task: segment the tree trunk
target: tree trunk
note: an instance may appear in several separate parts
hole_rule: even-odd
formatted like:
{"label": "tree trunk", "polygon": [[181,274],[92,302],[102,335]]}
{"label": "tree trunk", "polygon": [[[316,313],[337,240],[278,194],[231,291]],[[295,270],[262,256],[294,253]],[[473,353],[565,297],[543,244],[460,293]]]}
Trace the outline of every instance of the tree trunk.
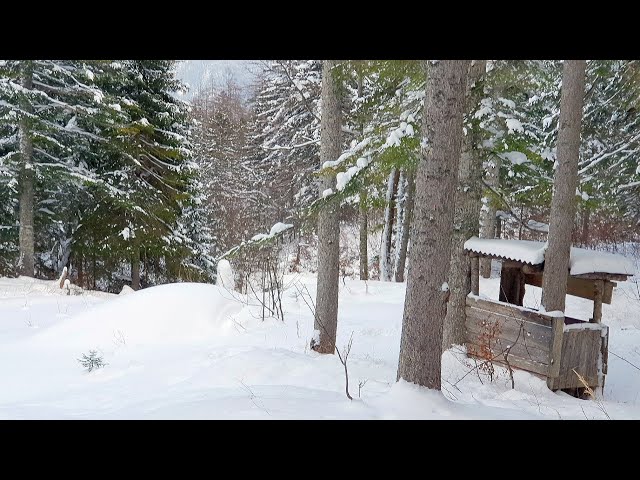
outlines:
{"label": "tree trunk", "polygon": [[131,260],[131,288],[134,290],[139,290],[141,286],[140,281],[140,252],[138,248],[136,248],[132,255]]}
{"label": "tree trunk", "polygon": [[449,292],[445,285],[449,270],[454,211],[451,200],[454,196],[460,158],[466,78],[470,61],[451,60],[432,62],[427,83],[422,134],[421,160],[418,166],[416,184],[415,219],[411,233],[412,257],[408,275],[402,329],[398,373],[398,377],[430,388],[441,389],[441,365],[442,331]]}
{"label": "tree trunk", "polygon": [[[494,238],[496,223],[496,209],[494,203],[490,198],[486,196],[482,198],[482,206],[480,214],[480,238]],[[501,160],[498,156],[494,155],[488,160],[486,171],[486,184],[495,189],[499,186],[499,175]],[[491,258],[480,258],[480,273],[483,278],[489,278],[491,273]]]}
{"label": "tree trunk", "polygon": [[478,234],[481,191],[482,161],[480,150],[480,141],[477,122],[472,119],[483,93],[484,86],[481,80],[486,70],[486,60],[476,61],[470,66],[465,95],[465,110],[470,120],[467,124],[467,133],[463,138],[458,177],[458,184],[455,194],[455,207],[449,278],[450,296],[443,328],[443,351],[454,345],[463,345],[465,336],[466,299],[471,287],[470,259],[464,252],[464,244],[467,239]]}
{"label": "tree trunk", "polygon": [[[368,261],[368,223],[367,200],[367,188],[365,185],[360,192],[359,211],[359,248],[360,270],[360,280],[369,280]],[[363,74],[360,68],[358,72],[358,97],[362,99],[363,93]],[[361,122],[360,130],[363,137],[364,137],[364,122]]]}
{"label": "tree trunk", "polygon": [[84,267],[83,263],[84,261],[82,253],[78,253],[77,257],[74,261],[77,265],[77,285],[81,287],[82,288],[86,288],[85,283]]}
{"label": "tree trunk", "polygon": [[[335,350],[337,323],[339,276],[339,202],[332,201],[320,208],[318,216],[318,271],[316,305],[314,328],[317,332],[311,342],[311,348],[320,353],[333,354]],[[320,150],[320,163],[337,160],[342,151],[341,127],[342,123],[338,84],[333,71],[336,61],[324,60],[323,65],[321,100],[322,104]],[[326,171],[320,176],[319,188],[320,198],[326,189],[335,189],[335,173]]]}
{"label": "tree trunk", "polygon": [[576,204],[576,189],[578,181],[578,166],[583,103],[584,95],[586,62],[582,60],[564,60],[557,151],[557,164],[555,173],[548,240],[548,247],[545,253],[542,304],[546,311],[564,311],[570,258],[571,238],[575,220]]}
{"label": "tree trunk", "polygon": [[581,240],[582,246],[589,246],[589,236],[590,214],[590,209],[588,205],[585,205],[583,209],[582,221],[581,236]]}
{"label": "tree trunk", "polygon": [[380,261],[380,281],[391,281],[393,273],[392,239],[393,235],[393,228],[396,210],[396,200],[400,171],[395,167],[390,174],[388,180],[388,185],[386,197],[386,203],[384,221],[384,227],[382,239]]}
{"label": "tree trunk", "polygon": [[412,171],[407,174],[407,181],[404,211],[402,219],[402,224],[400,229],[401,235],[401,240],[396,260],[395,281],[398,282],[403,282],[405,270],[409,239],[414,204],[415,192],[415,172]]}
{"label": "tree trunk", "polygon": [[359,213],[359,248],[360,270],[360,280],[369,280],[368,261],[368,223],[367,200],[367,193],[365,189],[360,192]]}
{"label": "tree trunk", "polygon": [[[21,275],[33,277],[35,264],[34,253],[35,248],[34,227],[34,208],[35,174],[33,162],[33,146],[29,124],[29,120],[23,116],[19,119],[19,141],[21,158],[19,208],[19,253],[20,257],[19,270]],[[33,86],[32,61],[24,61],[21,74],[21,86],[30,91]],[[27,100],[22,107],[26,112],[31,112],[31,107]]]}

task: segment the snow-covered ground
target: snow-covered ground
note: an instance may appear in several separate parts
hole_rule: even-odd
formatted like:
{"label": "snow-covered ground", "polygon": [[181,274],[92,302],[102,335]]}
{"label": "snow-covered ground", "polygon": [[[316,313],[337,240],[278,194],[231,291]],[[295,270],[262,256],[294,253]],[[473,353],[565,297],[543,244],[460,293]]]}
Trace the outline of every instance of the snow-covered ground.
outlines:
{"label": "snow-covered ground", "polygon": [[[245,297],[213,285],[193,284],[165,285],[119,296],[95,292],[65,296],[54,282],[0,278],[0,418],[257,418],[261,419],[320,418],[394,419],[399,418],[549,418],[640,418],[640,371],[633,365],[640,365],[640,292],[637,281],[621,282],[614,292],[612,305],[603,305],[603,317],[610,327],[609,369],[603,401],[588,401],[549,391],[542,380],[523,372],[516,372],[513,390],[505,372],[499,369],[493,381],[472,371],[473,363],[449,351],[443,357],[443,394],[396,380],[405,284],[341,280],[338,337],[338,344],[342,349],[353,335],[353,346],[348,361],[351,401],[346,398],[343,368],[336,355],[319,355],[307,348],[313,332],[313,317],[303,297],[308,292],[315,299],[315,276],[287,276],[284,297],[285,322],[261,318],[259,306]],[[88,373],[77,360],[91,350],[96,350],[108,365]],[[592,302],[568,296],[568,315],[589,318]],[[499,279],[481,280],[481,293],[497,299]],[[538,306],[540,289],[528,286],[525,305]]]}

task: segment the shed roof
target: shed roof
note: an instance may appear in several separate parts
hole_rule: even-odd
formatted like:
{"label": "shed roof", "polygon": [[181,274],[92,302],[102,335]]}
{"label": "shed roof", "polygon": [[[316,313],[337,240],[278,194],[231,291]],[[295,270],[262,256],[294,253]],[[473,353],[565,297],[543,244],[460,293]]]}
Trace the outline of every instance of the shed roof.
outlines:
{"label": "shed roof", "polygon": [[[548,246],[547,242],[542,242],[523,240],[491,239],[481,239],[474,236],[465,242],[464,250],[487,256],[519,262],[532,265],[543,264],[545,252]],[[632,276],[636,272],[631,260],[621,255],[575,247],[571,247],[570,274],[575,275],[594,273],[602,273]]]}

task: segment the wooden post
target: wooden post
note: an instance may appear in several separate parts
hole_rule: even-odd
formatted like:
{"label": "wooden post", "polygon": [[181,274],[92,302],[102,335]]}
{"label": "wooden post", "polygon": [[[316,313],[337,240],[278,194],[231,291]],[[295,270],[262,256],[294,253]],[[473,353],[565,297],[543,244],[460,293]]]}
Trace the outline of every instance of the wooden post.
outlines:
{"label": "wooden post", "polygon": [[560,373],[560,365],[562,350],[564,327],[564,317],[554,317],[552,321],[552,326],[553,336],[549,356],[549,368],[547,378],[547,384],[549,389],[553,390],[557,388],[555,384],[556,380]]}
{"label": "wooden post", "polygon": [[592,323],[601,323],[602,315],[602,309],[604,286],[604,280],[595,280],[594,283],[594,303]]}
{"label": "wooden post", "polygon": [[479,255],[471,255],[470,259],[471,269],[471,293],[474,295],[479,295],[479,274],[480,276],[479,267]]}

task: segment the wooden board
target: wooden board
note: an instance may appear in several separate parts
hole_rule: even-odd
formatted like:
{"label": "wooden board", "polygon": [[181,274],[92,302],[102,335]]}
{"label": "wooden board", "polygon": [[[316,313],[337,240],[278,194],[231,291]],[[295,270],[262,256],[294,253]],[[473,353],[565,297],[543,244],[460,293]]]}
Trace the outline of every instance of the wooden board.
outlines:
{"label": "wooden board", "polygon": [[468,355],[484,360],[489,360],[493,363],[504,365],[509,365],[513,368],[528,371],[538,375],[547,376],[549,372],[549,366],[550,350],[553,344],[553,322],[558,319],[542,315],[536,312],[494,302],[468,297],[467,301],[465,325],[466,329],[466,343]]}
{"label": "wooden board", "polygon": [[593,330],[589,329],[581,330],[571,330],[564,331],[562,346],[562,352],[559,375],[555,380],[552,388],[561,389],[579,388],[583,386],[578,377],[573,371],[573,368],[584,377],[588,385],[592,387],[598,386],[598,359],[600,355],[602,343],[600,330]]}
{"label": "wooden board", "polygon": [[474,297],[467,297],[467,307],[475,308],[487,311],[514,319],[520,320],[524,320],[528,322],[535,323],[551,328],[552,324],[552,317],[543,315],[536,311],[536,310],[516,308],[512,306],[499,303],[494,301],[490,301]]}
{"label": "wooden board", "polygon": [[477,337],[482,335],[486,338],[490,332],[495,337],[513,341],[518,338],[520,342],[549,351],[553,336],[552,328],[539,324],[501,315],[471,307],[467,307],[465,311],[466,314],[465,325],[470,335]]}
{"label": "wooden board", "polygon": [[[512,368],[528,371],[539,375],[546,376],[548,372],[548,365],[532,361],[513,355],[507,355],[507,357],[509,364]],[[468,355],[475,357],[481,360],[486,360],[486,354],[485,349],[470,343],[466,343]],[[501,356],[492,360],[492,362],[506,367],[506,362],[503,356]]]}
{"label": "wooden board", "polygon": [[[592,300],[595,300],[595,285],[594,280],[569,276],[567,283],[567,294]],[[525,274],[525,283],[542,288],[543,274]],[[603,295],[603,303],[611,304],[613,287],[616,285],[613,282],[605,281]]]}

